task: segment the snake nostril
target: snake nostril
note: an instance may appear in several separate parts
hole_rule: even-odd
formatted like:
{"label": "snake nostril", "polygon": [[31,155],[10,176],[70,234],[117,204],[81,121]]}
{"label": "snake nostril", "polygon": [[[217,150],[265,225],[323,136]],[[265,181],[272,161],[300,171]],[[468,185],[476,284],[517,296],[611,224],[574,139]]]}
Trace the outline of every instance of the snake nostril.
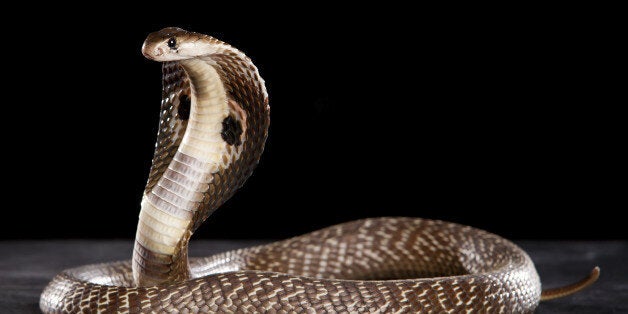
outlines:
{"label": "snake nostril", "polygon": [[157,48],[156,50],[156,54],[154,55],[159,56],[163,55],[163,49],[161,48]]}

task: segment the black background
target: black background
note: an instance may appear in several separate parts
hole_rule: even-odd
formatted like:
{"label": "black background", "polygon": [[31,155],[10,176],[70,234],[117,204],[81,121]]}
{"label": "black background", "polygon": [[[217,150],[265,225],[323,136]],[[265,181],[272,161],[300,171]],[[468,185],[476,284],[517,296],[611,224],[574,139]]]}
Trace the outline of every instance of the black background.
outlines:
{"label": "black background", "polygon": [[443,219],[480,227],[510,238],[607,239],[628,237],[620,214],[627,208],[616,200],[626,190],[620,172],[619,153],[625,145],[624,120],[618,112],[625,103],[612,96],[620,87],[613,59],[618,39],[607,35],[614,22],[587,8],[548,11],[540,9],[520,16],[510,11],[495,15],[467,15],[464,8],[434,12],[401,8],[339,11],[335,8],[287,8],[274,14],[256,7],[250,11],[200,8],[184,14],[175,8],[130,14],[121,9],[87,9],[81,14],[54,15],[9,28],[5,40],[5,75],[14,82],[6,86],[5,120],[16,120],[18,125],[5,124],[9,135],[5,139],[5,215],[1,238],[133,238],[140,202],[154,147],[161,90],[160,64],[144,59],[139,50],[147,34],[169,25],[213,35],[243,50],[256,63],[268,86],[271,108],[271,129],[266,151],[256,172],[236,196],[221,208],[197,231],[197,238],[283,238],[348,220],[376,216],[410,216]]}

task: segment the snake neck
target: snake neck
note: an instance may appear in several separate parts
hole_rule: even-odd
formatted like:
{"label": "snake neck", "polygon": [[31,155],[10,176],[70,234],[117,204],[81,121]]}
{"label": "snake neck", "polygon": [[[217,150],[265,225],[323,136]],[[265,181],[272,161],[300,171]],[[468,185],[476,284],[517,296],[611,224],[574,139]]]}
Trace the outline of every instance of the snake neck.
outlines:
{"label": "snake neck", "polygon": [[[152,187],[150,182],[155,180],[150,178],[142,202],[133,256],[133,277],[137,286],[149,286],[186,280],[191,277],[188,261],[188,242],[196,228],[217,208],[233,194],[252,172],[262,152],[268,127],[268,113],[267,98],[262,81],[253,65],[254,72],[250,72],[252,64],[242,53],[241,59],[248,62],[233,67],[234,62],[222,63],[224,54],[213,55],[180,61],[178,65],[182,68],[189,83],[190,109],[185,131],[173,153],[164,153],[165,157],[158,159],[159,145],[167,145],[158,141],[152,167],[156,168],[156,160],[169,165],[160,172],[151,171],[151,175],[160,175]],[[164,93],[164,101],[173,101],[173,105],[183,106],[183,88],[171,94]],[[162,117],[162,123],[176,123],[168,119],[185,119],[185,115],[179,114],[175,117]],[[244,64],[254,79],[246,80],[234,75],[245,73]],[[258,92],[243,94],[238,90],[238,86],[251,89]],[[172,100],[178,98],[178,103]]]}

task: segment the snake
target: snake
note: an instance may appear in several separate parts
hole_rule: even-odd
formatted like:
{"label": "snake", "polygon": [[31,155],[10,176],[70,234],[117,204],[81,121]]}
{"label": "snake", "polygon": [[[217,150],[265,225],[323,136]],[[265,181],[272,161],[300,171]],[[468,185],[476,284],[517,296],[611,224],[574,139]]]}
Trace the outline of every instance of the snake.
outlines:
{"label": "snake", "polygon": [[203,258],[188,258],[188,243],[195,230],[242,186],[258,164],[265,145],[270,123],[270,107],[265,83],[251,59],[238,49],[209,35],[168,27],[148,35],[142,47],[142,54],[149,59],[162,63],[162,101],[156,145],[148,179],[142,198],[135,241],[131,260],[83,266],[61,271],[45,288],[40,297],[40,309],[45,313],[407,313],[528,313],[534,311],[539,302],[572,294],[594,283],[601,272],[597,266],[584,279],[567,286],[543,290],[535,266],[526,252],[510,241],[491,233],[472,227],[444,221],[405,217],[368,218],[344,223],[278,242],[230,251]]}

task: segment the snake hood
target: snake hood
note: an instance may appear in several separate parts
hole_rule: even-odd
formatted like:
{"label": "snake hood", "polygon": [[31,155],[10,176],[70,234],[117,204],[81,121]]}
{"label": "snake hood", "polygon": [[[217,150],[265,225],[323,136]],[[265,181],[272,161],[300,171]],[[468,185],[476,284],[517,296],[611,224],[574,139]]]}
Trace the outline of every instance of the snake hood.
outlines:
{"label": "snake hood", "polygon": [[593,283],[600,273],[597,267],[585,280],[560,288],[541,290],[541,282],[531,259],[523,250],[511,242],[488,232],[457,224],[417,218],[384,217],[349,222],[283,241],[202,258],[188,259],[188,243],[192,234],[208,216],[231,197],[253,172],[264,149],[270,122],[270,106],[264,82],[252,61],[243,52],[213,37],[174,28],[167,28],[148,35],[141,52],[150,59],[162,62],[162,97],[159,127],[153,160],[141,204],[132,260],[69,269],[57,275],[41,294],[40,307],[44,313],[165,313],[303,312],[454,313],[531,313],[540,301],[569,295]]}
{"label": "snake hood", "polygon": [[169,61],[176,61],[188,59],[213,53],[215,49],[215,45],[208,41],[209,36],[184,30],[176,27],[168,27],[156,32],[149,34],[142,47],[142,54],[149,59],[160,62]]}

